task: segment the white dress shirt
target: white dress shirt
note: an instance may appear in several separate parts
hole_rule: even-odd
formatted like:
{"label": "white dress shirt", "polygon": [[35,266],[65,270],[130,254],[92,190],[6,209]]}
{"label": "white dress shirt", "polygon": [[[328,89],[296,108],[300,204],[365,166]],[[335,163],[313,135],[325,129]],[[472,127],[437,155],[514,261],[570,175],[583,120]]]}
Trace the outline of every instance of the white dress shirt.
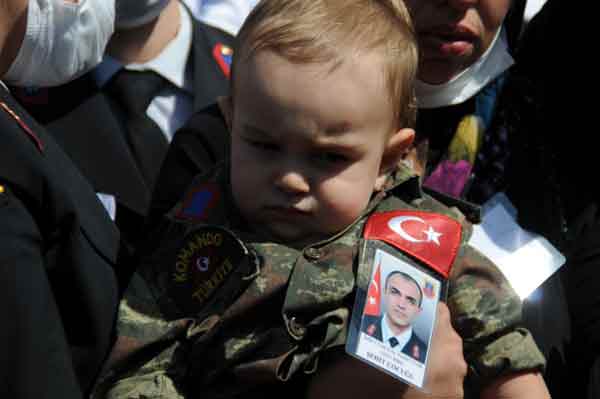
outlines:
{"label": "white dress shirt", "polygon": [[98,86],[102,87],[123,67],[128,70],[141,71],[153,70],[172,84],[160,92],[149,105],[146,113],[161,129],[168,141],[171,141],[175,132],[186,123],[193,112],[193,76],[188,59],[191,55],[192,41],[192,18],[184,6],[179,4],[181,25],[176,37],[169,43],[157,57],[143,64],[129,64],[125,66],[114,58],[106,55],[103,61],[93,72],[93,76]]}
{"label": "white dress shirt", "polygon": [[381,323],[382,339],[385,344],[391,347],[389,340],[390,338],[395,337],[399,343],[393,349],[399,352],[401,352],[404,347],[409,341],[412,335],[413,331],[412,326],[409,326],[404,332],[399,335],[394,335],[389,327],[386,313],[382,318]]}
{"label": "white dress shirt", "polygon": [[542,8],[547,0],[527,0],[526,5],[526,7],[524,13],[524,18],[525,22],[529,22]]}

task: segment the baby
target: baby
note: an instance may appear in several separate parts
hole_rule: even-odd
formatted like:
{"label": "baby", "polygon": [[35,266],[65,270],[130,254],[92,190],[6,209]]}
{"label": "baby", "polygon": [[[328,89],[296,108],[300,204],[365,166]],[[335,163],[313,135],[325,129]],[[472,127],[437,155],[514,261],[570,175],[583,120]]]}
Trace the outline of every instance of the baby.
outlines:
{"label": "baby", "polygon": [[539,380],[526,378],[541,369],[545,363],[529,333],[517,326],[520,316],[520,300],[494,265],[466,244],[470,229],[459,213],[422,194],[417,177],[400,162],[413,141],[415,112],[413,89],[417,59],[416,43],[406,9],[400,0],[265,0],[258,4],[241,29],[232,67],[232,94],[218,109],[220,125],[197,133],[210,153],[218,152],[209,137],[231,137],[221,161],[210,164],[194,180],[182,200],[165,217],[142,251],[142,262],[120,306],[119,336],[100,387],[111,398],[136,397],[192,397],[305,396],[307,386],[320,375],[319,357],[345,344],[356,284],[356,261],[365,222],[376,212],[400,209],[444,214],[462,223],[460,245],[450,274],[448,302],[453,324],[464,341],[466,360],[470,367],[470,383],[499,395],[505,383],[531,390]]}

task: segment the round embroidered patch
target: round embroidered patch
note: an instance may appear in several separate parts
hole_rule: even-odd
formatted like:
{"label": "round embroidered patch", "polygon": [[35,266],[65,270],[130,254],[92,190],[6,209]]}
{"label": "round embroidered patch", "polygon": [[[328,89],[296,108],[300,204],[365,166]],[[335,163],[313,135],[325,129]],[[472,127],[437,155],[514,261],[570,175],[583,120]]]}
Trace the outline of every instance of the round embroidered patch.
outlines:
{"label": "round embroidered patch", "polygon": [[197,314],[223,285],[236,271],[249,255],[248,248],[230,232],[224,228],[213,226],[202,226],[187,234],[183,240],[170,271],[168,292],[170,296],[185,313]]}

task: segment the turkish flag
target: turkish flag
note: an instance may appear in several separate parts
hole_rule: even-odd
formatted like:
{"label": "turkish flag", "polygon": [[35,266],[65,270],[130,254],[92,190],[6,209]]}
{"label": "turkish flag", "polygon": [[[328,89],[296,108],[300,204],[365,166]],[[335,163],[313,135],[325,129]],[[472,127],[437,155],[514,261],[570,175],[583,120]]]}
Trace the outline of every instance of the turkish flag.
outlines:
{"label": "turkish flag", "polygon": [[364,315],[375,316],[380,316],[380,298],[381,294],[380,290],[381,286],[380,269],[380,264],[378,264],[376,271],[369,285],[368,292],[364,309]]}
{"label": "turkish flag", "polygon": [[445,215],[430,212],[411,210],[397,210],[373,214],[368,220],[363,233],[365,239],[381,240],[391,245],[425,263],[444,277],[448,278],[453,263],[457,255],[461,243],[462,225],[457,221]]}

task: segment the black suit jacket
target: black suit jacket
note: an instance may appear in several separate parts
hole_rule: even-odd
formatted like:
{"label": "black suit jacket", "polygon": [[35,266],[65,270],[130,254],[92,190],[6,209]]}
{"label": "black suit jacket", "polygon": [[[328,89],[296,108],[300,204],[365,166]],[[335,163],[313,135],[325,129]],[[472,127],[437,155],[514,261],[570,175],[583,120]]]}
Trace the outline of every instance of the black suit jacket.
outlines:
{"label": "black suit jacket", "polygon": [[[134,246],[140,237],[141,227],[149,207],[152,190],[146,183],[139,165],[135,161],[125,134],[124,113],[118,102],[105,92],[95,87],[89,74],[49,94],[51,101],[64,97],[68,105],[78,104],[74,109],[54,111],[52,117],[63,115],[47,125],[52,135],[92,184],[95,190],[115,196],[117,204],[116,222],[123,235],[126,242]],[[219,43],[232,46],[233,38],[226,33],[193,19],[192,50],[188,61],[193,65],[194,87],[194,110],[198,110],[215,101],[218,96],[227,95],[229,86],[228,79],[212,55],[215,47]]]}
{"label": "black suit jacket", "polygon": [[119,233],[97,198],[93,189],[71,161],[40,125],[35,123],[4,89],[0,89],[0,142],[0,288],[0,312],[3,321],[0,330],[0,398],[81,398],[90,388],[110,347],[118,301],[118,288],[114,269],[119,245]]}
{"label": "black suit jacket", "polygon": [[[405,354],[422,363],[425,362],[427,351],[427,346],[413,331],[409,341],[404,346],[401,351]],[[381,322],[383,321],[382,317],[368,316],[364,316],[362,324],[361,331],[383,342]]]}

